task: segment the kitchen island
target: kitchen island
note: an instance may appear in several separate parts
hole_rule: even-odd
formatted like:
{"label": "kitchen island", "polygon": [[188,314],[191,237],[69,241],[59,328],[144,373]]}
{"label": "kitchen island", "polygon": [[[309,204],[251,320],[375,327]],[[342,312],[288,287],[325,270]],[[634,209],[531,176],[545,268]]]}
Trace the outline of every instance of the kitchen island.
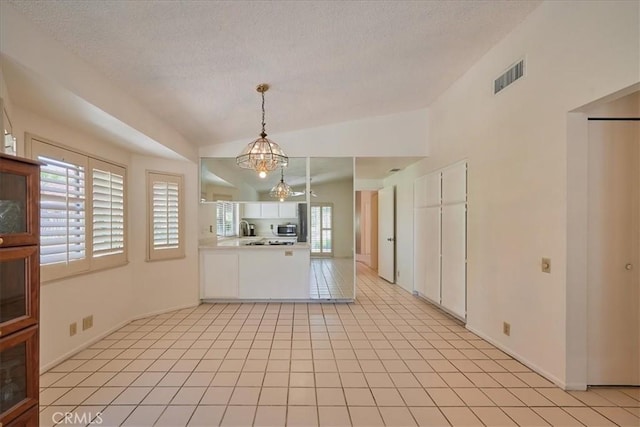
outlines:
{"label": "kitchen island", "polygon": [[310,264],[310,248],[308,243],[298,243],[293,239],[272,238],[247,238],[227,239],[216,242],[200,242],[200,269],[201,297],[202,301],[231,300],[310,300],[309,278]]}

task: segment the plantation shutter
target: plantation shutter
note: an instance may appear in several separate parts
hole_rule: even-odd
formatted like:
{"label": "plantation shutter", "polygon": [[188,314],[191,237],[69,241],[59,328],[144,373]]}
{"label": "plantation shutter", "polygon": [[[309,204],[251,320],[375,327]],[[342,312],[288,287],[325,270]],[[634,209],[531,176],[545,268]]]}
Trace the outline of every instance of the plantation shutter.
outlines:
{"label": "plantation shutter", "polygon": [[149,259],[160,259],[184,256],[183,246],[182,213],[182,180],[181,176],[148,172],[150,203],[150,244]]}
{"label": "plantation shutter", "polygon": [[235,221],[234,204],[230,202],[222,201],[218,201],[216,208],[216,223],[217,235],[227,237],[235,235]]}
{"label": "plantation shutter", "polygon": [[46,281],[89,270],[90,266],[89,259],[90,247],[87,242],[91,236],[87,234],[90,230],[87,194],[88,157],[34,139],[31,146],[33,158],[42,162],[40,170],[40,259],[42,280]]}
{"label": "plantation shutter", "polygon": [[98,258],[120,254],[124,255],[125,249],[125,213],[124,204],[125,196],[124,192],[125,172],[124,168],[100,161],[92,160],[92,191],[93,247],[93,258]]}

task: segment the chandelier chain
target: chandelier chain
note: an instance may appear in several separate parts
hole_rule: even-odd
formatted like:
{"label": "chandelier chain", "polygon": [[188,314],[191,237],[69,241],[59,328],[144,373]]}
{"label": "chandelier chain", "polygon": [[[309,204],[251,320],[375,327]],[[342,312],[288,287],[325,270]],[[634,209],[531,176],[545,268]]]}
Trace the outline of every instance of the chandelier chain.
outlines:
{"label": "chandelier chain", "polygon": [[261,134],[260,134],[262,138],[265,138],[267,135],[265,131],[265,124],[266,126],[265,119],[265,98],[264,91],[261,92],[262,100],[262,130]]}

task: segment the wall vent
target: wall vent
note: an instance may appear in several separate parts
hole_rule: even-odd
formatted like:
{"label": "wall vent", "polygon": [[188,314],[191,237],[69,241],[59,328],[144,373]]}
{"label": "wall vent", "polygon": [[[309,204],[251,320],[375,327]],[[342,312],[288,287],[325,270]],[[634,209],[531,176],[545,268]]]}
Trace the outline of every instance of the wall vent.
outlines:
{"label": "wall vent", "polygon": [[518,62],[510,68],[504,73],[500,76],[494,81],[494,94],[496,94],[520,78],[524,76],[524,59]]}

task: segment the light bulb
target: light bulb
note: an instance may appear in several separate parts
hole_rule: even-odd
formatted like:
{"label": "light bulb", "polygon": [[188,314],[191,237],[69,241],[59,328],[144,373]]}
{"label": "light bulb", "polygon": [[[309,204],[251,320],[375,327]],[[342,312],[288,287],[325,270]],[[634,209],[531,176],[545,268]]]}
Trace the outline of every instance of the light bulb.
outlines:
{"label": "light bulb", "polygon": [[260,178],[264,179],[267,175],[268,174],[264,171],[260,171],[259,174],[258,174]]}
{"label": "light bulb", "polygon": [[279,200],[280,202],[284,202],[284,198],[280,198]]}

